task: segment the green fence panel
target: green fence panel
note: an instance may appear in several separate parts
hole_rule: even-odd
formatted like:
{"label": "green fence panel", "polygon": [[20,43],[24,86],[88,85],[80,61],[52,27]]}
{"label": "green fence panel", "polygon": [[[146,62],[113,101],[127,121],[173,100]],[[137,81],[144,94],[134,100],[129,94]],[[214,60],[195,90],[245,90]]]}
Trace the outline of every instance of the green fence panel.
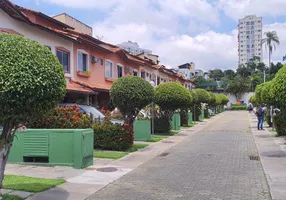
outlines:
{"label": "green fence panel", "polygon": [[174,114],[172,118],[172,123],[171,121],[172,126],[172,130],[180,130],[181,121],[180,118],[180,114]]}
{"label": "green fence panel", "polygon": [[145,141],[150,138],[151,138],[151,124],[150,120],[136,120],[134,124],[134,140],[137,141]]}
{"label": "green fence panel", "polygon": [[7,162],[14,163],[31,164],[35,164],[53,166],[61,165],[66,166],[71,166],[78,169],[85,168],[93,164],[93,146],[94,134],[92,129],[29,129],[26,131],[17,133],[14,139],[13,144],[9,158]]}
{"label": "green fence panel", "polygon": [[192,112],[188,112],[188,124],[192,124],[193,122],[193,116]]}
{"label": "green fence panel", "polygon": [[202,122],[204,119],[204,110],[201,110],[200,119]]}

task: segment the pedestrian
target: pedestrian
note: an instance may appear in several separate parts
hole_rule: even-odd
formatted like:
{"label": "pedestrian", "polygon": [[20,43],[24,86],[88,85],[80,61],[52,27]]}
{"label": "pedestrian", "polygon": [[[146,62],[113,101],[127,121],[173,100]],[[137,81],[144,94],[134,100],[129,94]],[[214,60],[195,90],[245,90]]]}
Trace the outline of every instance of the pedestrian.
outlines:
{"label": "pedestrian", "polygon": [[264,120],[265,110],[261,105],[257,110],[256,113],[256,115],[258,119],[258,124],[257,126],[258,130],[264,130],[263,127]]}
{"label": "pedestrian", "polygon": [[249,103],[248,106],[248,108],[247,108],[250,114],[253,110],[253,106],[252,103]]}

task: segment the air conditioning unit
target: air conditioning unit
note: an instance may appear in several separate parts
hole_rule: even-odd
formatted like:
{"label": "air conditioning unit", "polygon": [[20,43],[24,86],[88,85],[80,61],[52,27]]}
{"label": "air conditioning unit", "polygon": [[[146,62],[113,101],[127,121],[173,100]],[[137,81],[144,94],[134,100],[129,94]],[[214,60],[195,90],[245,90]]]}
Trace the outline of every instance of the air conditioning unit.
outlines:
{"label": "air conditioning unit", "polygon": [[91,61],[93,63],[95,63],[100,62],[100,59],[94,56],[92,56]]}

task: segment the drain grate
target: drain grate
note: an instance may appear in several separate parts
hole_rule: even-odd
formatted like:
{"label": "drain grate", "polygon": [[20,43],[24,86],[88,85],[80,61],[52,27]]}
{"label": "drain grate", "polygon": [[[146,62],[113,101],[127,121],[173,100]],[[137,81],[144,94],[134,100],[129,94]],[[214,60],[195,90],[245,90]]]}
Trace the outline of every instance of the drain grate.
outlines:
{"label": "drain grate", "polygon": [[263,152],[262,155],[267,157],[280,158],[286,157],[286,153],[283,151],[273,151],[269,152]]}
{"label": "drain grate", "polygon": [[163,140],[162,143],[174,143],[174,142],[166,140]]}
{"label": "drain grate", "polygon": [[252,156],[254,155],[250,156],[249,157],[250,160],[254,160],[259,161],[260,160],[259,156]]}
{"label": "drain grate", "polygon": [[113,167],[107,167],[103,168],[98,168],[97,171],[102,172],[113,172],[118,171],[118,169]]}
{"label": "drain grate", "polygon": [[163,157],[164,157],[170,154],[166,152],[164,153],[163,153],[158,156]]}

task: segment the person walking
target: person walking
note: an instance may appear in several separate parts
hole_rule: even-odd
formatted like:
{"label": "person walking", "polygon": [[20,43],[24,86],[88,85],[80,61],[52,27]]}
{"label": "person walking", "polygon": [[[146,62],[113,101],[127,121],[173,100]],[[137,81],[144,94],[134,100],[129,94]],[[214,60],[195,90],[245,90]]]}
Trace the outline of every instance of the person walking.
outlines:
{"label": "person walking", "polygon": [[257,110],[256,113],[256,115],[258,119],[258,124],[257,126],[258,130],[264,130],[263,127],[264,120],[265,110],[261,105]]}
{"label": "person walking", "polygon": [[253,110],[253,106],[252,103],[249,103],[248,106],[248,108],[247,108],[250,114]]}

